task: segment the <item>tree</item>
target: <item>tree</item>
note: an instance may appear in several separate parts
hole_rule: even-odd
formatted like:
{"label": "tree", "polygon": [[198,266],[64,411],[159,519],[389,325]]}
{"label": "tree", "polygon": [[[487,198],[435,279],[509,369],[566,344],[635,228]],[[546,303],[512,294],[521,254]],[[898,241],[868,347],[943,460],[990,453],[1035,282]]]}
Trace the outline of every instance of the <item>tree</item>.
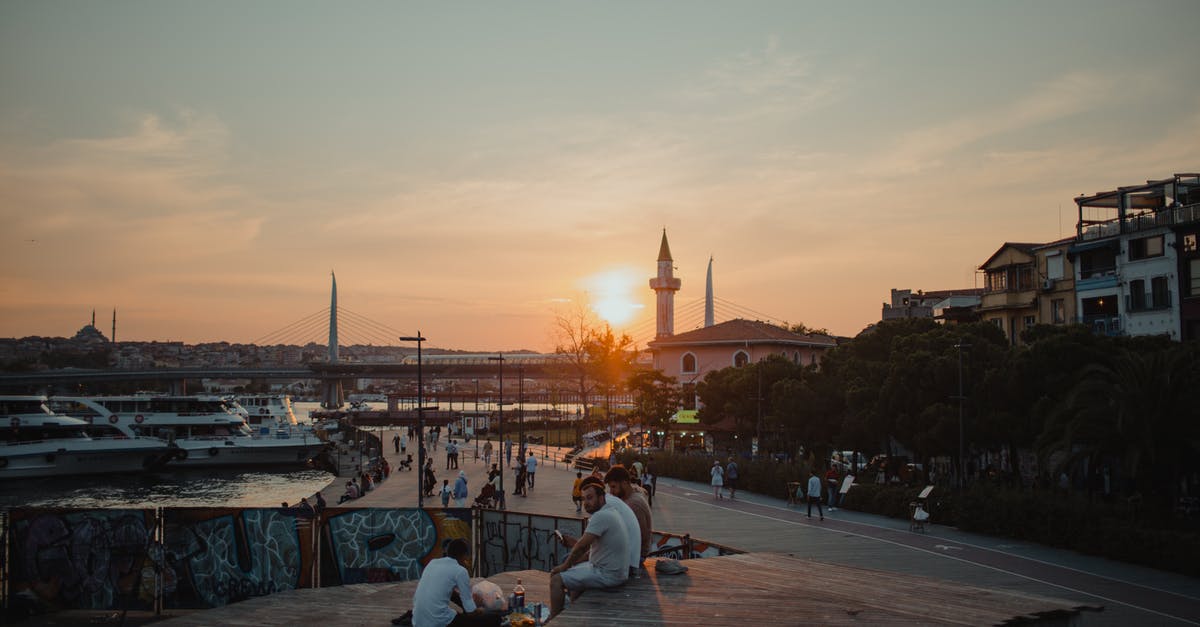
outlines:
{"label": "tree", "polygon": [[601,325],[590,311],[581,304],[576,304],[572,309],[557,316],[555,328],[556,353],[565,356],[563,376],[570,379],[579,395],[584,417],[589,416],[589,400],[598,387],[608,396],[619,389],[631,367],[634,355],[632,350],[633,340],[626,334],[615,335],[607,323]]}
{"label": "tree", "polygon": [[[611,396],[620,391],[631,369],[634,356],[632,349],[633,341],[627,334],[616,335],[606,322],[602,328],[594,330],[586,347],[589,376],[606,395],[606,411],[611,411]],[[611,413],[608,417],[611,423]]]}
{"label": "tree", "polygon": [[637,370],[630,375],[626,384],[636,400],[636,414],[645,428],[666,430],[669,418],[679,405],[679,392],[676,378],[664,376],[659,370]]}
{"label": "tree", "polygon": [[1197,419],[1197,385],[1199,381],[1194,346],[1173,345],[1163,348],[1141,351],[1126,346],[1103,363],[1090,364],[1080,372],[1075,386],[1059,406],[1039,441],[1044,457],[1056,451],[1067,453],[1061,466],[1070,466],[1086,458],[1097,462],[1105,458],[1117,460],[1136,489],[1147,494],[1158,494],[1174,498],[1184,467],[1200,453],[1200,423]]}

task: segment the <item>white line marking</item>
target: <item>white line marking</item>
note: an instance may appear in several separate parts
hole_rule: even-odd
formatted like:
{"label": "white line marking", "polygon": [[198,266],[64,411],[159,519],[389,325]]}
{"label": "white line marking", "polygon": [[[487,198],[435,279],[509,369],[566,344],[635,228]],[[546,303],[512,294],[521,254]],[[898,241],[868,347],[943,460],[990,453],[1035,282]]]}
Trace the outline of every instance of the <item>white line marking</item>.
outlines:
{"label": "white line marking", "polygon": [[[968,564],[1069,591],[1108,602],[1121,605],[1192,625],[1200,625],[1199,622],[1175,616],[1115,599],[1015,572],[963,558],[885,539],[843,530],[837,530],[798,521],[792,521],[756,513],[739,511],[714,503],[709,504],[735,513],[739,513],[793,525],[800,525],[833,533],[847,534],[869,540],[877,541]],[[699,503],[703,502],[674,495],[666,495]],[[1126,583],[1100,575],[1094,575],[1122,583]],[[985,547],[976,547],[985,550],[992,550]],[[893,530],[885,527],[877,527],[881,529]],[[1092,574],[1085,571],[1077,571],[1086,574]],[[1186,595],[1177,595],[1189,599]],[[1012,555],[1020,559],[1021,556]],[[866,526],[874,526],[863,523]]]}

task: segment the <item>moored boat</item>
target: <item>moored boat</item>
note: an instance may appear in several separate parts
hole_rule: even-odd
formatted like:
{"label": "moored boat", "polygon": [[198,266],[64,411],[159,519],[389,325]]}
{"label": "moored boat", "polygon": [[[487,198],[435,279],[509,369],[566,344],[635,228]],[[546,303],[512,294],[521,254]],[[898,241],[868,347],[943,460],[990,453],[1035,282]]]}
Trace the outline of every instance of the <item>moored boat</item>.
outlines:
{"label": "moored boat", "polygon": [[0,396],[0,479],[64,476],[104,473],[134,473],[156,468],[166,463],[175,454],[166,441],[148,437],[90,437],[88,433],[89,423],[84,420],[53,413],[48,407],[46,396]]}
{"label": "moored boat", "polygon": [[130,396],[55,396],[49,400],[56,411],[97,423],[107,423],[129,436],[152,435],[166,439],[178,449],[172,465],[188,467],[218,466],[304,466],[327,445],[311,433],[274,432],[267,434],[254,434],[247,425],[244,417],[235,412],[221,397],[204,395],[188,396],[134,395]]}

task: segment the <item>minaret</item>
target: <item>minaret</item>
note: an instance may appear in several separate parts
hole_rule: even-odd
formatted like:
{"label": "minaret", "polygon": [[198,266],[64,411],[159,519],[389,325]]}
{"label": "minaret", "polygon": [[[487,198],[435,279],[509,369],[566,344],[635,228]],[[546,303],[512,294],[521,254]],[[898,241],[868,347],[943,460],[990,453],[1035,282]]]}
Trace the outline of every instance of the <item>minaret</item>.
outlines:
{"label": "minaret", "polygon": [[705,310],[705,316],[704,327],[710,327],[714,325],[714,305],[713,282],[712,268],[713,258],[710,256],[707,272],[706,285]]}
{"label": "minaret", "polygon": [[669,337],[673,335],[673,301],[674,293],[680,289],[681,280],[673,277],[673,262],[664,227],[657,263],[657,276],[649,280],[649,285],[656,293],[657,301],[656,318],[657,322],[656,339]]}
{"label": "minaret", "polygon": [[115,344],[116,332],[116,313],[117,311],[115,307],[113,310],[112,323],[112,329],[110,341]]}
{"label": "minaret", "polygon": [[95,309],[92,310],[91,319],[91,325],[89,326],[95,327],[96,320],[95,315]]}

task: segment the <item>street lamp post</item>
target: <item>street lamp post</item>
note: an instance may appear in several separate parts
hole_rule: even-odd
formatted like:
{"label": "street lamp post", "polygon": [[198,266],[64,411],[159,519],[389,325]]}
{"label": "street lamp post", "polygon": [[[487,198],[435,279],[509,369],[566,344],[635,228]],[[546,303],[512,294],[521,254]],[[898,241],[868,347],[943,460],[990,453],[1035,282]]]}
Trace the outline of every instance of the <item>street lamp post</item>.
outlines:
{"label": "street lamp post", "polygon": [[476,462],[479,458],[479,435],[478,431],[479,411],[479,379],[474,379],[473,381],[475,385],[475,414],[472,420],[472,428],[474,432],[475,446],[475,456]]}
{"label": "street lamp post", "polygon": [[958,486],[961,490],[965,485],[965,473],[966,469],[965,465],[964,444],[964,421],[963,417],[964,411],[963,406],[965,397],[963,390],[963,356],[962,352],[964,348],[970,348],[971,344],[965,344],[960,340],[955,346],[958,351],[958,394],[956,397],[958,401],[958,425],[959,429],[958,474]]}
{"label": "street lamp post", "polygon": [[418,508],[423,510],[423,486],[425,459],[423,408],[422,348],[422,344],[425,340],[418,329],[416,336],[404,336],[397,338],[401,341],[413,341],[417,343],[418,351],[418,369],[417,428],[418,468],[417,472],[418,484]]}
{"label": "street lamp post", "polygon": [[518,384],[518,409],[519,431],[519,462],[523,465],[525,457],[525,441],[523,427],[523,364],[518,363],[518,373],[519,377]]}
{"label": "street lamp post", "polygon": [[[497,361],[499,366],[499,399],[498,410],[499,414],[498,423],[498,443],[497,450],[499,459],[503,459],[504,450],[503,449],[503,429],[504,425],[503,414],[503,364],[505,360],[502,352],[496,356],[486,358],[490,361]],[[504,491],[504,477],[505,471],[503,468],[500,473],[500,478],[499,497],[502,504],[505,502]]]}

